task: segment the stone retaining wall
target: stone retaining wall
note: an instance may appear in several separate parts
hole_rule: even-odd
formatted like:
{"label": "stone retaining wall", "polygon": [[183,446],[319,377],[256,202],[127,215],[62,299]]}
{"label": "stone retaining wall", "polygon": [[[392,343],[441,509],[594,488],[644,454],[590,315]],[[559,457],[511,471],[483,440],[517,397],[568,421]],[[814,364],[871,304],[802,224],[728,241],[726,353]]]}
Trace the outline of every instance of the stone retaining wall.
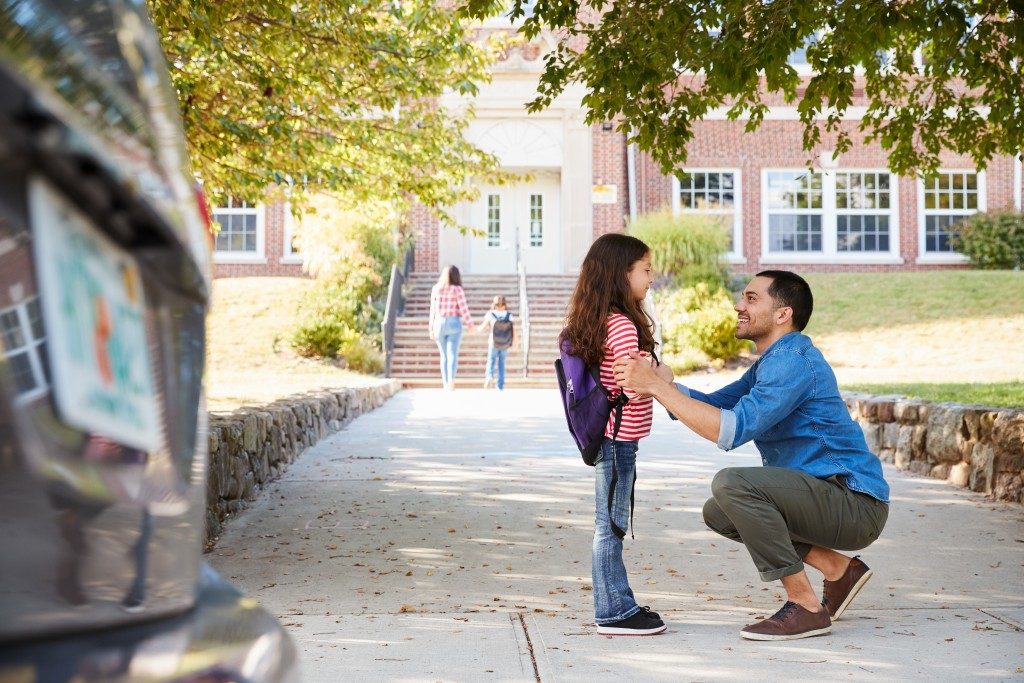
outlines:
{"label": "stone retaining wall", "polygon": [[281,475],[287,467],[302,451],[358,416],[382,405],[400,389],[400,383],[392,379],[365,387],[318,391],[286,398],[264,406],[241,408],[230,413],[210,413],[209,436],[209,472],[207,492],[206,533],[207,545],[217,538],[227,517],[245,508],[267,484]]}
{"label": "stone retaining wall", "polygon": [[945,480],[955,485],[990,495],[999,500],[1024,503],[1024,409],[1001,409],[945,403],[935,404],[899,397],[875,397],[847,392],[844,396],[851,414],[860,424],[865,434],[869,448],[885,462],[893,463],[898,469]]}

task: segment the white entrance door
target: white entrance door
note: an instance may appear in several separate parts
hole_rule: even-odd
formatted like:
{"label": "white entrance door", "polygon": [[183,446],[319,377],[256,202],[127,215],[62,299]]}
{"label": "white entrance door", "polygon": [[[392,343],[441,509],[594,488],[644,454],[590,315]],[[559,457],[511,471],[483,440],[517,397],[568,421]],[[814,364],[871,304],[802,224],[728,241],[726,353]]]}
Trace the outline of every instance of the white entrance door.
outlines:
{"label": "white entrance door", "polygon": [[472,225],[483,232],[482,236],[470,236],[470,273],[514,273],[516,266],[516,246],[518,242],[523,263],[528,273],[561,273],[559,253],[559,197],[560,181],[556,174],[539,175],[531,182],[508,187],[488,186],[481,188],[481,195],[474,207]]}

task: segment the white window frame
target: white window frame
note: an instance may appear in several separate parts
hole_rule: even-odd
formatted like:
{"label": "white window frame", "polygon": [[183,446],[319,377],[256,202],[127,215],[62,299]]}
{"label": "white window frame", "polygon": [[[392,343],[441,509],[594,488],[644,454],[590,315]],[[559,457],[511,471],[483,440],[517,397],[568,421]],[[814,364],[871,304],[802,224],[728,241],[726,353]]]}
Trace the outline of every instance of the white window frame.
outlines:
{"label": "white window frame", "polygon": [[[503,247],[503,239],[504,227],[502,223],[503,203],[504,194],[497,192],[491,192],[486,195],[484,206],[485,206],[485,221],[484,236],[486,249],[499,249]],[[494,238],[491,233],[492,221],[496,221],[495,225],[497,229],[496,237],[496,241],[492,241]],[[497,199],[497,205],[492,207],[491,202],[492,197]],[[497,210],[497,216],[492,216],[491,209]]]}
{"label": "white window frame", "polygon": [[930,210],[926,215],[924,178],[917,178],[918,250],[917,263],[926,264],[956,264],[968,262],[968,257],[958,252],[926,252],[926,216],[937,214],[970,216],[987,210],[987,180],[985,170],[979,171],[973,168],[940,168],[938,174],[968,173],[977,175],[977,209],[952,209]]}
{"label": "white window frame", "polygon": [[[745,258],[743,254],[743,235],[742,174],[740,168],[720,167],[686,167],[678,170],[683,173],[732,173],[734,180],[733,192],[734,198],[732,227],[732,241],[733,249],[725,254],[726,260],[732,263],[745,263]],[[716,210],[689,209],[682,207],[680,199],[681,184],[677,175],[672,174],[672,206],[674,215],[702,215],[727,216],[730,212],[722,209]]]}
{"label": "white window frame", "polygon": [[[527,225],[526,243],[529,248],[534,249],[543,249],[545,245],[545,194],[542,192],[528,192],[527,196],[529,199],[529,215]],[[540,218],[538,222],[540,227],[539,238],[539,243],[534,244],[534,232],[533,230],[535,221],[533,215],[533,211],[535,207],[533,201],[535,197],[539,199],[539,205],[535,208],[539,208]]]}
{"label": "white window frame", "polygon": [[265,225],[266,205],[259,203],[251,207],[231,207],[219,206],[213,208],[211,218],[215,219],[216,214],[245,215],[255,211],[256,219],[256,252],[234,251],[217,251],[216,246],[216,239],[214,239],[213,259],[215,263],[232,264],[267,264],[265,253]]}
{"label": "white window frame", "polygon": [[[15,349],[8,349],[0,343],[0,353],[5,358],[18,354],[27,354],[33,377],[35,387],[18,394],[15,400],[16,404],[24,403],[35,399],[47,393],[49,389],[40,349],[44,346],[46,339],[45,335],[37,339],[33,332],[27,306],[35,300],[37,306],[41,305],[36,297],[32,297],[12,306],[0,310],[0,315],[13,311],[17,317],[21,333],[26,344]],[[2,339],[2,331],[0,331],[0,339]],[[41,309],[38,314],[43,315]],[[14,386],[15,391],[19,390]]]}
{"label": "white window frame", "polygon": [[[899,176],[883,167],[838,167],[834,169],[813,168],[775,167],[761,169],[761,250],[760,263],[765,264],[788,264],[797,263],[820,264],[901,264],[905,261],[900,255],[899,186]],[[822,250],[818,252],[770,252],[768,193],[768,175],[775,172],[800,173],[813,172],[822,174]],[[890,177],[890,201],[888,211],[871,211],[876,215],[886,215],[889,219],[889,251],[862,252],[858,251],[842,252],[838,250],[836,194],[836,173],[887,173]],[[792,212],[804,214],[817,214],[819,209],[796,209]]]}
{"label": "white window frame", "polygon": [[279,263],[286,264],[304,264],[305,258],[302,253],[293,251],[292,246],[293,231],[297,223],[292,213],[290,203],[286,203],[283,208],[284,213],[283,218],[283,233],[282,256]]}

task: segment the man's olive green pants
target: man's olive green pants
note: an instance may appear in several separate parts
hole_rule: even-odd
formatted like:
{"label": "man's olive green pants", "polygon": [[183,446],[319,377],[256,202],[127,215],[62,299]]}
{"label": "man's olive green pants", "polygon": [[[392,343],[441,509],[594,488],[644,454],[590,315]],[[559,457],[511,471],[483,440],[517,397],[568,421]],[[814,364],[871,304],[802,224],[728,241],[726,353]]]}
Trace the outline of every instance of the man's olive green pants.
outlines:
{"label": "man's olive green pants", "polygon": [[712,497],[704,504],[703,515],[708,527],[726,537],[745,544],[763,581],[772,581],[802,571],[804,558],[812,546],[849,551],[865,548],[878,538],[887,519],[889,505],[870,496],[846,488],[837,477],[821,480],[797,470],[766,466],[727,468],[718,472],[712,482]]}

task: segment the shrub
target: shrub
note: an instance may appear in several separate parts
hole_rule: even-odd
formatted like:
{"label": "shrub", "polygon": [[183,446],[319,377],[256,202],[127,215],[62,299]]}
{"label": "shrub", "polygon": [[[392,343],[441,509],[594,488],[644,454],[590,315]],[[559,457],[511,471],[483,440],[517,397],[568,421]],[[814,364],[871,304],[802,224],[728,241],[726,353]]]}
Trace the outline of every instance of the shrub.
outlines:
{"label": "shrub", "polygon": [[955,232],[951,239],[952,246],[971,260],[972,264],[981,269],[1019,269],[1024,267],[1024,215],[1009,210],[975,214],[955,227]]}
{"label": "shrub", "polygon": [[660,290],[655,294],[655,303],[662,326],[663,354],[667,363],[677,372],[684,372],[701,366],[700,359],[718,364],[738,356],[751,348],[750,341],[735,338],[736,316],[730,294],[724,289],[711,289],[703,282],[691,287]]}
{"label": "shrub", "polygon": [[292,337],[292,347],[302,356],[318,358],[336,358],[343,347],[352,339],[358,339],[359,335],[342,318],[330,316],[310,316],[297,327]]}
{"label": "shrub", "polygon": [[309,316],[294,332],[292,338],[292,347],[302,356],[325,359],[339,359],[342,365],[354,371],[369,374],[380,373],[383,369],[383,356],[375,344],[351,325],[344,316],[326,315]]}
{"label": "shrub", "polygon": [[365,374],[376,374],[382,372],[384,368],[383,354],[378,347],[362,336],[353,339],[345,342],[339,352],[339,356],[344,359],[345,365],[348,369]]}
{"label": "shrub", "polygon": [[316,278],[316,284],[302,304],[305,317],[292,336],[292,346],[299,355],[322,358],[337,358],[352,370],[373,373],[382,370],[383,362],[376,348],[380,341],[380,327],[391,265],[397,259],[402,247],[401,236],[395,227],[397,218],[394,207],[382,202],[360,202],[332,197],[318,197],[312,204],[313,210],[300,221],[297,230],[307,270]]}
{"label": "shrub", "polygon": [[703,282],[714,290],[724,285],[728,276],[728,270],[719,259],[728,247],[729,234],[720,221],[713,216],[695,215],[673,215],[669,210],[644,215],[629,226],[629,233],[645,242],[651,249],[652,265],[657,274],[666,276],[674,286],[684,287]]}

